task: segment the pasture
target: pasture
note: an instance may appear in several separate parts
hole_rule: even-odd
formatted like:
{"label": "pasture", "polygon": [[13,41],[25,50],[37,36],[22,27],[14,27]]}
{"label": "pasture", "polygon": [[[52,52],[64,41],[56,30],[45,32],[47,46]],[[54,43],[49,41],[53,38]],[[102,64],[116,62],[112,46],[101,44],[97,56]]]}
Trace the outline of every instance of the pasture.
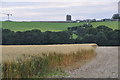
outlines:
{"label": "pasture", "polygon": [[[95,57],[96,53],[95,50],[97,46],[96,44],[67,44],[65,45],[10,45],[2,46],[3,70],[3,74],[1,75],[5,78],[24,78],[42,77],[47,77],[48,74],[54,71],[59,70],[60,72],[64,72],[65,70],[69,70],[74,69],[81,66],[94,57]],[[25,75],[22,75],[23,74]]]}
{"label": "pasture", "polygon": [[67,27],[78,26],[78,25],[82,25],[84,23],[55,23],[41,22],[3,22],[2,24],[4,29],[9,29],[15,31],[23,31],[35,29],[40,29],[42,31],[62,31],[67,30]]}
{"label": "pasture", "polygon": [[[85,24],[85,22],[77,23],[55,23],[41,22],[2,22],[2,27],[5,29],[9,29],[15,31],[23,31],[35,29],[40,29],[42,31],[63,31],[67,30],[68,26],[69,27],[77,26]],[[112,21],[110,22],[92,22],[91,24],[95,27],[99,26],[100,25],[105,25],[113,29],[118,29],[118,22],[116,21]]]}
{"label": "pasture", "polygon": [[117,21],[107,21],[105,22],[92,22],[92,24],[95,28],[96,27],[100,25],[104,25],[110,27],[108,28],[116,29],[120,29],[120,27],[117,25],[120,24],[120,20],[119,22]]}

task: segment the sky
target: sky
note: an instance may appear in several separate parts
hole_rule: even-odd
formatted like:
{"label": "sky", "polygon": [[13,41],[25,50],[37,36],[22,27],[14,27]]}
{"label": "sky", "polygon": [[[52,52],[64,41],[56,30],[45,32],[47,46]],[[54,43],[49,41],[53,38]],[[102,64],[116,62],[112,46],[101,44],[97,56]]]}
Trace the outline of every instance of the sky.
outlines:
{"label": "sky", "polygon": [[58,2],[52,1],[51,2],[47,1],[42,2],[44,1],[39,2],[36,0],[32,0],[28,2],[15,2],[14,0],[10,2],[10,0],[9,1],[9,3],[7,0],[3,2],[2,3],[2,14],[0,14],[0,18],[2,18],[2,20],[7,20],[7,15],[5,14],[12,14],[12,16],[10,16],[10,20],[17,21],[66,21],[65,16],[68,14],[72,16],[72,20],[76,20],[91,19],[96,19],[111,18],[113,14],[118,13],[118,0],[110,1],[106,0],[102,1],[97,0],[91,1],[88,2],[88,1],[70,1],[69,2],[65,1]]}

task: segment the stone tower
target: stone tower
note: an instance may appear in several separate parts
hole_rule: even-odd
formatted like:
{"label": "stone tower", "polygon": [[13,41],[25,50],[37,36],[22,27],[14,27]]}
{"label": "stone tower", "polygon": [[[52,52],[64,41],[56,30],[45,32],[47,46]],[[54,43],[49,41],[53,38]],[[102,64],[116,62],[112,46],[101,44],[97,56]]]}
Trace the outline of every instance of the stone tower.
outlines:
{"label": "stone tower", "polygon": [[71,15],[66,15],[66,21],[71,21]]}

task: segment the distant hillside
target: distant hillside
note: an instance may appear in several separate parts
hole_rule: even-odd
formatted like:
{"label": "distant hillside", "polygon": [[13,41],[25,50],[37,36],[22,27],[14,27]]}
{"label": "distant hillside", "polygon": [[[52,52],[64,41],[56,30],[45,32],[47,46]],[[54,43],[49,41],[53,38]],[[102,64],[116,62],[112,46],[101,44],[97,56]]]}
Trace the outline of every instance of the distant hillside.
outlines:
{"label": "distant hillside", "polygon": [[[3,27],[2,25],[2,27],[5,29],[9,29],[15,31],[23,31],[35,29],[40,29],[42,31],[62,31],[67,30],[68,26],[69,27],[77,26],[85,24],[85,22],[77,23],[55,23],[41,22],[2,22]],[[113,29],[118,29],[118,22],[117,21],[113,21],[111,22],[92,22],[91,24],[95,27],[99,26],[100,25],[105,25]]]}

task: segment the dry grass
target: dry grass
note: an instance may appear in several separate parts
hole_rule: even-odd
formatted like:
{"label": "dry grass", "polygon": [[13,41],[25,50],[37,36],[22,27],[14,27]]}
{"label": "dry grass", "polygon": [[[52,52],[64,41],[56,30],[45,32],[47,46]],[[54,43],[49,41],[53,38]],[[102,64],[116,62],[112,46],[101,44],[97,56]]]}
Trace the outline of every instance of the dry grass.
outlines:
{"label": "dry grass", "polygon": [[2,46],[2,55],[3,61],[9,60],[9,61],[20,57],[20,56],[24,54],[29,55],[38,55],[38,54],[42,56],[41,54],[44,54],[42,53],[49,55],[49,53],[54,53],[54,52],[58,54],[65,54],[76,53],[77,51],[86,50],[94,50],[94,48],[98,45],[94,44],[66,44],[64,45],[11,45],[7,46],[9,45],[5,46]]}
{"label": "dry grass", "polygon": [[[95,52],[95,48],[98,46],[95,44],[67,44],[65,45],[28,45],[22,45],[2,46],[3,54],[3,65],[4,63],[3,77],[11,77],[11,76],[15,78],[21,78],[19,77],[26,78],[31,77],[38,76],[38,73],[40,76],[44,76],[42,75],[50,72],[49,71],[56,69],[59,69],[63,71],[67,69],[73,69],[79,67],[87,61],[91,59],[96,55]],[[27,75],[22,76],[23,73]],[[15,73],[14,75],[11,73]],[[23,69],[20,68],[22,67]]]}

